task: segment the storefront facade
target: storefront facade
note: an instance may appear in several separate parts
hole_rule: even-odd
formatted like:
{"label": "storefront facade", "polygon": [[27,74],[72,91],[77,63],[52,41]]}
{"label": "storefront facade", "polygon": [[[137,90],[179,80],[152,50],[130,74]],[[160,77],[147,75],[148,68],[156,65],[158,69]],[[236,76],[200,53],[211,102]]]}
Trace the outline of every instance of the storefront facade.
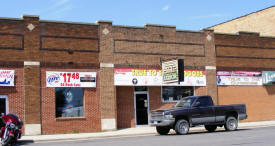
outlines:
{"label": "storefront facade", "polygon": [[[275,39],[262,37],[254,33],[241,33],[237,35],[215,34],[210,30],[196,31],[186,31],[176,30],[176,26],[150,25],[139,27],[117,26],[108,21],[100,21],[94,24],[46,21],[40,20],[38,16],[23,16],[23,19],[0,19],[0,111],[6,113],[10,112],[16,114],[24,120],[24,131],[25,135],[65,133],[90,132],[112,130],[124,128],[148,125],[151,110],[170,108],[179,100],[186,96],[201,95],[210,95],[216,104],[246,104],[249,117],[247,121],[274,120],[275,116],[274,106],[273,81],[268,81],[267,86],[263,80],[263,71],[275,71],[274,43]],[[184,59],[184,82],[164,83],[162,77],[161,64],[163,60],[172,60],[175,59]]]}

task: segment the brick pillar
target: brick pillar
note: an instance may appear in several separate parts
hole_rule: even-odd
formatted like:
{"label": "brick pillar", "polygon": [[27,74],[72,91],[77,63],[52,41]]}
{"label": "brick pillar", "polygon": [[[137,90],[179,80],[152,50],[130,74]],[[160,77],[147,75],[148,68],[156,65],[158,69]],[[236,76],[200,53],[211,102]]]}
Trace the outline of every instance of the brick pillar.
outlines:
{"label": "brick pillar", "polygon": [[213,30],[204,30],[205,36],[204,42],[205,44],[205,54],[207,65],[205,66],[206,74],[206,79],[207,87],[206,85],[207,95],[211,96],[215,104],[218,104],[217,90],[216,79],[216,60],[215,43],[214,34]]}
{"label": "brick pillar", "polygon": [[40,62],[36,61],[39,59],[39,49],[40,44],[39,35],[39,17],[37,16],[24,15],[23,17],[24,23],[24,52],[26,57],[26,61],[24,61],[24,87],[25,109],[25,135],[37,135],[41,134],[41,109],[40,86]]}
{"label": "brick pillar", "polygon": [[117,120],[116,113],[117,113],[115,88],[114,83],[114,78],[113,49],[112,27],[112,22],[108,21],[98,21],[99,27],[100,52],[99,54],[100,68],[100,73],[99,71],[100,79],[100,96],[101,118],[101,123],[102,129],[103,131],[108,130],[113,130],[117,128]]}

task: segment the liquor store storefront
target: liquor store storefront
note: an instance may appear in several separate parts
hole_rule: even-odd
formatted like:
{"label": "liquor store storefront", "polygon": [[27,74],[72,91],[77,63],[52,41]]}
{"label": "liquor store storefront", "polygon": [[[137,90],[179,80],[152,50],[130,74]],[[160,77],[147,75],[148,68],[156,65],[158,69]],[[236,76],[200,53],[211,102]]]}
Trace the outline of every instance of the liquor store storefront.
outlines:
{"label": "liquor store storefront", "polygon": [[218,97],[218,101],[220,105],[235,104],[246,104],[247,113],[249,118],[245,122],[252,121],[264,121],[275,120],[275,90],[274,82],[275,82],[275,71],[217,71],[217,79]]}
{"label": "liquor store storefront", "polygon": [[153,110],[170,108],[178,101],[187,96],[200,95],[206,94],[206,76],[205,71],[199,70],[185,70],[184,73],[185,78],[184,82],[176,83],[163,84],[162,79],[162,71],[159,69],[152,69],[130,68],[114,68],[114,83],[116,87],[117,111],[117,128],[125,128],[148,125],[149,124],[150,112]]}

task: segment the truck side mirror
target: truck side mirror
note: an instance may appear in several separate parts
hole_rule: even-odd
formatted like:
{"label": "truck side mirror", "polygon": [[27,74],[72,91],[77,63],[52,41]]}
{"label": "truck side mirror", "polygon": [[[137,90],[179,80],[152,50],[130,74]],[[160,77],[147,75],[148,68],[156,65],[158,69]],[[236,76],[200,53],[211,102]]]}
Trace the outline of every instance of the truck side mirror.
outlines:
{"label": "truck side mirror", "polygon": [[194,103],[193,107],[199,107],[200,106],[200,102],[195,102],[197,103]]}

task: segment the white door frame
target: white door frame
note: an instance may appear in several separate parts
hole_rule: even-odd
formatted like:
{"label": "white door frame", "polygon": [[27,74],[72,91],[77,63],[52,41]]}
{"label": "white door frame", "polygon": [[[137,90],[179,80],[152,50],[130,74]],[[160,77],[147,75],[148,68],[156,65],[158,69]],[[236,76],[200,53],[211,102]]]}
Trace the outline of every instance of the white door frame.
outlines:
{"label": "white door frame", "polygon": [[[8,114],[9,113],[9,109],[8,106],[9,108],[8,101],[8,96],[6,95],[0,95],[0,99],[1,98],[5,99],[6,105],[6,113],[4,114]],[[0,112],[0,114],[1,114],[1,113]]]}
{"label": "white door frame", "polygon": [[147,125],[149,125],[150,120],[149,116],[150,118],[150,106],[149,102],[150,104],[149,99],[149,91],[134,91],[134,109],[135,113],[134,111],[135,115],[134,114],[135,118],[135,125],[138,126],[145,126],[143,125],[137,125],[137,118],[136,113],[137,115],[136,110],[136,95],[139,94],[146,94],[147,96],[147,109],[148,123]]}

